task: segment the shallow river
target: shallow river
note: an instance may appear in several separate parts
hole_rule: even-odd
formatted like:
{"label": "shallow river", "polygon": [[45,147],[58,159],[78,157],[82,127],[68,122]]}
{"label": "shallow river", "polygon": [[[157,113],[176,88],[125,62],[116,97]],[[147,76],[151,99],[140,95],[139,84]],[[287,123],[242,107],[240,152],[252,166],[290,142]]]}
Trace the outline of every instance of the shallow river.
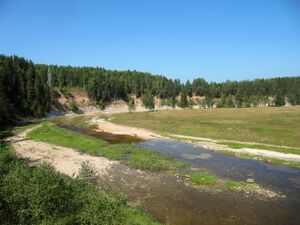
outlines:
{"label": "shallow river", "polygon": [[208,169],[209,172],[219,177],[231,179],[237,181],[245,181],[249,178],[255,179],[256,183],[277,189],[283,192],[287,195],[296,195],[300,196],[300,170],[287,167],[288,166],[282,166],[269,164],[262,161],[240,158],[221,154],[213,151],[198,147],[195,147],[191,144],[187,144],[179,142],[163,140],[151,140],[153,141],[148,141],[138,144],[141,146],[154,149],[162,153],[168,154],[179,160],[187,162],[196,167],[202,167]]}
{"label": "shallow river", "polygon": [[[121,164],[116,166],[109,172],[109,177],[105,180],[109,186],[122,192],[128,197],[129,201],[151,214],[160,221],[165,223],[172,224],[211,225],[224,224],[241,225],[245,224],[270,225],[300,225],[300,170],[293,169],[283,166],[272,165],[259,161],[239,158],[220,154],[216,152],[191,145],[174,141],[164,140],[152,140],[138,143],[137,144],[143,147],[151,148],[162,153],[168,154],[179,160],[185,161],[194,167],[219,177],[239,181],[245,181],[249,178],[254,179],[256,183],[286,195],[286,197],[278,200],[271,199],[267,200],[258,198],[252,195],[226,190],[211,192],[208,190],[199,190],[190,186],[186,181],[166,173],[155,173],[143,172],[132,169],[125,165]],[[98,136],[80,129],[75,131],[88,134],[94,136]],[[65,128],[75,130],[71,127],[63,127]],[[115,138],[113,142],[117,142]]]}

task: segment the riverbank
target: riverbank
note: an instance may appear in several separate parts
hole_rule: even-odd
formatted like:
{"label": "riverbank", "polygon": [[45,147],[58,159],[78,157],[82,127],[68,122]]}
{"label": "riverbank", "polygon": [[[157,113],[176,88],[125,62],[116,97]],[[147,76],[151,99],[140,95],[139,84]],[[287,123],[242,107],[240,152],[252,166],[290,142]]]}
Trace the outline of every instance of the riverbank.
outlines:
{"label": "riverbank", "polygon": [[[176,140],[194,144],[196,146],[215,151],[217,151],[222,154],[226,154],[244,158],[248,158],[283,165],[287,165],[296,168],[300,168],[300,147],[280,146],[272,144],[265,144],[253,142],[218,139],[199,137],[163,132],[160,133],[147,129],[125,125],[116,124],[115,121],[118,121],[118,115],[112,115],[76,116],[63,119],[64,123],[76,126],[88,127],[94,131],[99,132],[106,132],[119,135],[127,135],[146,140],[157,139],[168,139],[170,138]],[[160,126],[164,126],[163,121]]]}
{"label": "riverbank", "polygon": [[[193,168],[179,172],[168,171],[154,173],[140,170],[122,163],[122,161],[115,161],[116,163],[110,164],[104,169],[99,170],[102,185],[109,189],[112,188],[119,190],[127,196],[130,204],[142,209],[149,213],[163,222],[170,224],[197,224],[201,223],[208,224],[214,224],[223,220],[225,211],[228,216],[236,213],[232,209],[239,210],[238,216],[234,217],[232,224],[240,224],[245,222],[245,218],[255,221],[262,221],[267,222],[266,217],[270,219],[272,214],[280,208],[279,206],[274,209],[273,205],[280,205],[280,199],[286,199],[283,195],[275,191],[256,184],[256,183],[245,185],[241,182],[236,182],[214,176],[216,182],[212,185],[194,184],[190,178],[191,174],[209,174],[202,168]],[[86,154],[79,149],[63,147],[56,144],[41,142],[49,146],[49,152],[43,152],[40,145],[34,145],[42,141],[28,140],[28,136],[21,135],[21,139],[17,139],[13,145],[19,143],[19,149],[26,145],[23,157],[28,153],[35,155],[43,154],[42,158],[26,158],[30,164],[37,165],[43,161],[56,165],[56,157],[64,161],[64,165],[73,164],[77,164],[86,159],[81,157],[101,158],[101,156],[95,156]],[[89,139],[86,135],[78,134],[69,138],[69,143],[75,144],[78,139],[82,137]],[[264,217],[256,215],[257,205],[267,209],[272,208],[272,211],[264,210]],[[60,151],[65,152],[66,148],[76,154],[75,161],[71,155],[61,155]],[[208,206],[214,208],[214,217],[211,217],[211,210],[205,210]],[[249,216],[249,211],[256,211],[255,216]],[[229,208],[228,204],[232,202],[235,206]],[[76,170],[72,171],[67,174],[75,174]],[[56,133],[57,137],[62,137],[62,134]],[[50,136],[45,133],[48,141]],[[41,131],[38,126],[35,131]],[[102,162],[95,161],[95,165]],[[64,131],[68,134],[68,129]],[[227,215],[225,219],[230,219]],[[161,140],[159,139],[150,139],[153,140]]]}
{"label": "riverbank", "polygon": [[[42,123],[21,131],[16,135],[7,139],[15,150],[18,157],[26,159],[33,165],[39,164],[43,162],[49,163],[60,172],[71,177],[76,177],[83,162],[88,161],[94,165],[98,175],[103,176],[108,176],[111,170],[121,164],[126,167],[129,166],[126,170],[132,173],[144,174],[148,171],[153,172],[162,172],[166,171],[169,176],[182,177],[184,182],[188,182],[190,178],[184,174],[190,171],[195,174],[195,171],[190,169],[188,165],[179,160],[175,160],[171,157],[148,148],[141,148],[135,145],[109,144],[99,139],[60,128],[55,125],[47,122]],[[250,192],[264,198],[280,198],[284,196],[268,190],[255,184],[257,186],[249,185],[241,185],[238,189],[244,191],[249,194]],[[207,191],[212,192],[219,190],[226,189],[226,182],[232,182],[224,179],[214,178],[218,181],[214,187],[210,187]]]}

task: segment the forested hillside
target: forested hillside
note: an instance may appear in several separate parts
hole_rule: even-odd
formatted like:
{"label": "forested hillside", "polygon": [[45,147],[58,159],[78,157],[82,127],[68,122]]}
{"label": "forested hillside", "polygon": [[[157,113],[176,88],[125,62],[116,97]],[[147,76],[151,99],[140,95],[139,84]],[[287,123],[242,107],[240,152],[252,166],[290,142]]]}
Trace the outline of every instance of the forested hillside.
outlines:
{"label": "forested hillside", "polygon": [[47,84],[47,71],[44,71],[45,68],[38,68],[30,61],[16,56],[8,57],[1,55],[0,56],[0,123],[10,123],[11,121],[16,119],[16,116],[43,116],[49,107],[50,101],[50,92],[49,87]]}
{"label": "forested hillside", "polygon": [[[16,118],[16,116],[43,116],[51,105],[51,96],[53,96],[53,88],[56,87],[62,88],[77,87],[83,88],[87,91],[88,95],[96,104],[101,105],[108,103],[116,99],[122,99],[126,101],[133,95],[149,100],[150,97],[156,96],[164,100],[163,102],[170,105],[184,107],[195,104],[200,104],[205,108],[215,105],[219,107],[248,107],[262,104],[267,105],[270,97],[274,98],[274,105],[279,106],[284,105],[287,100],[292,105],[300,104],[300,77],[290,77],[266,79],[258,79],[251,81],[228,81],[221,83],[212,82],[208,83],[202,78],[195,79],[191,82],[181,83],[179,79],[172,80],[160,75],[153,75],[149,73],[134,71],[121,71],[109,70],[97,67],[79,67],[48,65],[35,64],[21,57],[14,56],[8,57],[1,54],[0,59],[0,123],[8,123]],[[191,96],[206,96],[199,102],[193,102]],[[176,102],[175,97],[181,94],[181,102]]]}

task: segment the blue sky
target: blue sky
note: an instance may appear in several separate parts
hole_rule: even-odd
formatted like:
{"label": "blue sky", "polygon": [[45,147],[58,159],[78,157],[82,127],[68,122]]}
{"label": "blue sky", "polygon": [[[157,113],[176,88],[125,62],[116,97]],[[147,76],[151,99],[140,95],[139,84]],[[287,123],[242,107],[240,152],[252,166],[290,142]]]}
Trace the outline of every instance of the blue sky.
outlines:
{"label": "blue sky", "polygon": [[107,0],[103,1],[55,0],[0,0],[0,53],[8,55],[14,54],[28,58],[37,63],[86,66],[100,66],[105,68],[122,70],[129,69],[161,74],[171,78],[179,78],[183,81],[203,76],[208,81],[238,80],[282,76],[300,75],[300,0],[294,0],[218,0],[195,1],[189,0]]}

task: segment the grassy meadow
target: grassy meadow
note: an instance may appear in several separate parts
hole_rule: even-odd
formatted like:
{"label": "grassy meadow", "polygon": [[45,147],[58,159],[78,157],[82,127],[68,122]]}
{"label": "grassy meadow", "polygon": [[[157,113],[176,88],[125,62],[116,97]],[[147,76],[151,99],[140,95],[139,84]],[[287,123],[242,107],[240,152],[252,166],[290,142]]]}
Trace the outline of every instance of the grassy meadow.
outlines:
{"label": "grassy meadow", "polygon": [[167,110],[151,112],[127,113],[113,115],[112,122],[119,124],[144,128],[163,134],[169,133],[194,136],[237,141],[255,142],[265,144],[283,145],[295,147],[300,147],[300,107],[266,107],[262,108],[228,108],[206,109]]}

